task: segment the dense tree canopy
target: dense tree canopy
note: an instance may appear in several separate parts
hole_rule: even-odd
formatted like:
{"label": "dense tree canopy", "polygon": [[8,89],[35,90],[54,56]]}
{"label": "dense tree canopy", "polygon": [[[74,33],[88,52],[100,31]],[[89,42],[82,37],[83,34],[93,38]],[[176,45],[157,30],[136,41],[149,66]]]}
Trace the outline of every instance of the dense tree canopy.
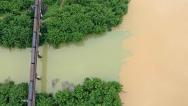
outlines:
{"label": "dense tree canopy", "polygon": [[47,14],[45,14],[44,23],[45,28],[46,26],[47,32],[44,32],[47,37],[47,42],[51,45],[55,47],[57,47],[62,43],[77,42],[82,40],[88,36],[90,34],[98,34],[106,31],[111,30],[112,27],[116,26],[121,23],[123,15],[127,12],[128,4],[128,0],[47,0],[46,3],[50,5]]}
{"label": "dense tree canopy", "polygon": [[13,13],[19,13],[28,9],[29,6],[30,8],[30,6],[33,2],[33,0],[1,0],[0,3],[0,13],[8,13],[6,12]]}
{"label": "dense tree canopy", "polygon": [[[36,97],[36,105],[39,106],[121,106],[122,104],[119,95],[122,89],[120,84],[117,82],[113,81],[107,82],[97,78],[89,79],[91,78],[86,78],[84,82],[82,84],[75,86],[74,90],[72,91],[66,89],[62,91],[58,91],[55,95],[44,93],[38,93]],[[19,84],[15,84],[12,82],[7,82],[9,83],[0,84],[0,104],[3,106],[26,106],[27,95],[28,91],[28,84],[26,83]]]}
{"label": "dense tree canopy", "polygon": [[[59,47],[61,44],[66,43],[78,42],[88,37],[88,35],[94,35],[102,33],[110,30],[114,27],[121,23],[123,15],[127,13],[128,5],[128,0],[44,0],[43,10],[48,10],[44,15],[41,28],[42,33],[41,44],[46,42],[54,47]],[[34,0],[1,0],[0,3],[0,45],[7,48],[15,48],[13,47],[22,48],[31,47],[32,31],[32,24],[33,19],[30,7],[34,2]]]}
{"label": "dense tree canopy", "polygon": [[32,36],[32,21],[29,16],[25,15],[26,14],[18,15],[8,14],[0,24],[1,35],[0,36],[0,45],[4,46],[2,47],[12,48],[16,47],[20,48],[24,48],[29,47],[31,46]]}
{"label": "dense tree canopy", "polygon": [[1,0],[0,3],[0,18],[1,16],[0,23],[0,45],[7,48],[15,48],[13,47],[24,48],[29,47],[31,46],[32,36],[32,16],[30,11],[28,10],[33,1],[31,0]]}

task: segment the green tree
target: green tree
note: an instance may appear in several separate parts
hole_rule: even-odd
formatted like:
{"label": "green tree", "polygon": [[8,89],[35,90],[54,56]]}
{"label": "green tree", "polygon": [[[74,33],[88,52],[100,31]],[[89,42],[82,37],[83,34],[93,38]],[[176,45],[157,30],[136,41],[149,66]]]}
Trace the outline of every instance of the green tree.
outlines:
{"label": "green tree", "polygon": [[[76,86],[75,87],[74,91],[69,91],[68,89],[61,91],[59,91],[53,95],[52,94],[42,93],[37,93],[36,98],[36,106],[122,106],[121,101],[119,95],[122,89],[122,87],[118,82],[112,81],[107,82],[102,80],[98,78],[86,78],[83,83]],[[27,105],[26,101],[28,96],[28,83],[14,84],[14,82],[7,82],[3,84],[0,84],[0,102],[1,106],[25,106]]]}
{"label": "green tree", "polygon": [[25,15],[26,14],[20,15],[15,15],[11,14],[7,16],[6,16],[4,20],[1,23],[1,27],[2,25],[1,30],[2,28],[0,38],[1,41],[0,42],[3,47],[12,48],[16,47],[21,48],[31,47],[32,35],[32,22],[29,16]]}
{"label": "green tree", "polygon": [[[104,32],[109,31],[114,27],[120,24],[122,20],[123,15],[127,13],[128,7],[128,0],[43,0],[48,6],[44,4],[42,7],[42,13],[45,13],[42,23],[41,29],[42,35],[40,38],[40,45],[47,43],[52,46],[56,48],[60,47],[61,44],[69,43],[73,43],[82,41],[88,37],[88,35],[96,36],[96,34],[104,33]],[[33,0],[0,0],[0,16],[2,13],[4,18],[0,18],[0,45],[7,48],[24,48],[31,47],[32,35],[33,13],[30,9],[33,2]],[[48,9],[47,13],[45,11]]]}
{"label": "green tree", "polygon": [[9,92],[9,97],[10,95],[9,100],[9,105],[12,106],[26,106],[27,104],[26,99],[27,101],[28,93],[28,84],[26,83],[23,83],[19,84],[12,86]]}
{"label": "green tree", "polygon": [[36,97],[36,102],[37,100],[36,105],[37,106],[56,106],[55,103],[55,101],[52,94],[42,93],[38,93]]}
{"label": "green tree", "polygon": [[47,42],[51,45],[55,47],[59,47],[61,44],[65,43],[78,42],[84,40],[88,35],[102,33],[111,30],[111,28],[116,26],[121,23],[123,15],[127,13],[128,1],[126,0],[66,0],[62,1],[56,0],[53,4],[51,0],[47,0],[48,4],[50,4],[49,6],[49,10],[47,14],[45,14],[44,23],[46,26],[47,31],[46,32]]}

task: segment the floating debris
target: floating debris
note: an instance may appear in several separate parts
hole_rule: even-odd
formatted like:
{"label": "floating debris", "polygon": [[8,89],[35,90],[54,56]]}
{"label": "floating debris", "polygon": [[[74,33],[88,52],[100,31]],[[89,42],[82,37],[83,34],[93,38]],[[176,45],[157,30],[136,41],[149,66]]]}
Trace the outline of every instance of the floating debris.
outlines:
{"label": "floating debris", "polygon": [[64,81],[60,84],[62,84],[62,90],[68,89],[67,88],[67,87],[69,83],[68,81]]}
{"label": "floating debris", "polygon": [[38,74],[36,78],[37,80],[41,80],[42,79]]}
{"label": "floating debris", "polygon": [[72,82],[70,85],[69,83],[68,90],[72,92],[73,92],[75,88],[75,86]]}
{"label": "floating debris", "polygon": [[68,90],[72,92],[74,91],[75,87],[75,85],[74,84],[67,81],[63,81],[62,84],[62,90]]}

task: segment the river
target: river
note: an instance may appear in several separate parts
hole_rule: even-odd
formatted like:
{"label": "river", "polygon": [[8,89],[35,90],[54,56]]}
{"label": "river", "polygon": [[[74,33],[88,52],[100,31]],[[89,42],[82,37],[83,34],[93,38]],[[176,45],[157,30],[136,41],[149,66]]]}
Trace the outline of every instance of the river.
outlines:
{"label": "river", "polygon": [[[102,36],[94,38],[90,38],[81,44],[63,46],[59,49],[54,49],[46,45],[40,48],[40,52],[43,57],[38,63],[38,74],[41,76],[42,80],[37,82],[37,91],[42,91],[53,92],[61,89],[61,82],[68,81],[75,84],[82,82],[85,77],[98,77],[107,80],[119,80],[124,85],[123,90],[126,91],[120,95],[125,106],[188,106],[187,100],[188,96],[188,46],[187,42],[188,36],[188,12],[187,14],[188,6],[188,0],[131,0],[129,8],[129,13],[125,17],[123,23],[117,28],[111,32],[106,33]],[[2,82],[8,78],[17,82],[15,83],[23,82],[27,82],[29,78],[29,69],[31,53],[30,54],[30,49],[23,50],[15,49],[11,50],[0,48],[0,65],[1,69],[0,74],[0,81]],[[56,87],[52,87],[52,81],[57,81]]]}
{"label": "river", "polygon": [[[97,77],[101,78],[105,80],[112,80],[119,81],[119,73],[121,69],[122,58],[124,57],[126,51],[122,46],[124,39],[126,39],[129,34],[126,30],[120,30],[116,29],[112,31],[105,33],[100,36],[96,37],[91,37],[81,43],[77,44],[65,45],[58,49],[54,49],[46,45],[39,48],[40,54],[42,57],[42,59],[38,59],[38,75],[43,79],[37,82],[37,90],[44,92],[54,92],[62,89],[62,83],[67,81],[70,83],[77,84],[83,81],[87,77]],[[29,78],[30,65],[31,49],[22,50],[18,49],[14,49],[10,50],[8,49],[0,48],[0,60],[1,58],[0,65],[0,82],[2,82],[6,79],[12,80],[17,83],[24,82],[28,82]],[[56,81],[55,86],[52,86],[52,82]]]}
{"label": "river", "polygon": [[187,102],[188,94],[188,20],[188,0],[131,0],[129,7],[129,13],[125,18],[127,21],[121,25],[131,33],[131,38],[124,40],[124,48],[127,48],[130,52],[131,55],[127,58],[125,58],[122,67],[120,74],[120,81],[124,86],[124,90],[126,93],[121,94],[124,106],[188,106],[188,100]]}

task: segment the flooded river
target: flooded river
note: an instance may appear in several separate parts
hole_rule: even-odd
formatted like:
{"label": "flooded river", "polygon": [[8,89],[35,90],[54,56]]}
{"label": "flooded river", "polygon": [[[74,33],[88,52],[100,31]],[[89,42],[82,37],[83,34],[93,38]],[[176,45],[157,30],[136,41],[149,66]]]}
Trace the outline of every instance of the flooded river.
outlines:
{"label": "flooded river", "polygon": [[127,21],[122,26],[130,32],[132,36],[124,41],[124,48],[128,48],[132,55],[124,60],[124,64],[122,66],[122,70],[120,74],[120,78],[121,82],[124,86],[124,90],[127,93],[122,93],[122,99],[124,103],[124,106],[188,106],[188,11],[188,0],[131,0],[129,8],[129,14],[125,17]]}
{"label": "flooded river", "polygon": [[[102,36],[94,38],[90,38],[81,44],[76,44],[64,46],[59,49],[54,49],[46,45],[40,48],[40,54],[43,58],[38,60],[38,74],[41,76],[42,80],[37,82],[37,91],[44,91],[53,92],[57,90],[61,90],[62,82],[68,82],[76,84],[82,82],[84,78],[89,77],[97,77],[101,78],[105,80],[114,80],[118,81],[121,68],[122,59],[126,52],[122,45],[128,34],[125,30],[114,30],[114,31],[106,33]],[[25,82],[29,80],[30,58],[31,56],[30,49],[24,50],[20,50],[16,49],[10,50],[1,48],[0,51],[0,81],[2,82],[8,78],[14,81],[19,82]],[[57,82],[53,88],[52,85],[53,81]]]}
{"label": "flooded river", "polygon": [[[124,106],[188,106],[187,97],[188,99],[188,46],[187,42],[188,38],[188,0],[131,0],[128,14],[125,18],[123,24],[119,26],[116,30],[107,33],[100,37],[88,39],[82,44],[64,46],[59,49],[54,49],[46,45],[40,48],[40,51],[43,58],[39,60],[38,74],[41,76],[42,80],[37,82],[37,87],[38,91],[44,91],[53,92],[61,88],[61,83],[67,81],[76,84],[82,81],[86,77],[99,77],[106,80],[119,80],[124,86],[124,91],[127,93],[122,93],[121,95]],[[1,67],[0,76],[0,81],[2,82],[8,78],[18,82],[25,82],[29,80],[30,49],[24,50],[9,50],[1,48],[0,51],[0,69]],[[52,81],[57,82],[56,86],[52,88]],[[128,39],[127,36],[131,36]],[[128,49],[128,53],[126,49]]]}

